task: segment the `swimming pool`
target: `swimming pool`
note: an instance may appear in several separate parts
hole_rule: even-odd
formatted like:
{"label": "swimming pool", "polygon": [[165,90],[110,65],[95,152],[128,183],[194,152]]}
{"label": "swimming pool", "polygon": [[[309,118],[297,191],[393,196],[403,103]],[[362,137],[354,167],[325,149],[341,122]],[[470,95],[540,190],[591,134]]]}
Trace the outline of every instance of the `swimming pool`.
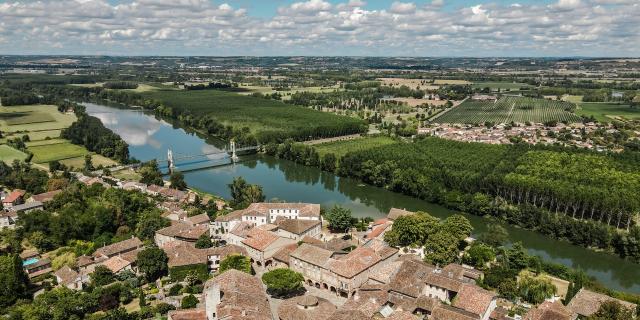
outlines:
{"label": "swimming pool", "polygon": [[25,266],[33,264],[38,262],[40,260],[37,258],[33,257],[23,261],[23,266]]}

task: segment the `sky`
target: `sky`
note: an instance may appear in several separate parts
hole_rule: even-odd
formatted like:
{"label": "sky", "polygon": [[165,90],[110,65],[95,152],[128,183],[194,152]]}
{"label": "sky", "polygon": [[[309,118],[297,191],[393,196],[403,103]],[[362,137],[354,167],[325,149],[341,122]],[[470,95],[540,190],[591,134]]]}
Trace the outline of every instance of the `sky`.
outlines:
{"label": "sky", "polygon": [[640,57],[640,0],[465,0],[425,0],[407,1],[361,0],[130,0],[0,0],[0,54],[79,55],[127,55],[285,56],[429,56],[506,57],[511,56],[532,57],[549,56]]}

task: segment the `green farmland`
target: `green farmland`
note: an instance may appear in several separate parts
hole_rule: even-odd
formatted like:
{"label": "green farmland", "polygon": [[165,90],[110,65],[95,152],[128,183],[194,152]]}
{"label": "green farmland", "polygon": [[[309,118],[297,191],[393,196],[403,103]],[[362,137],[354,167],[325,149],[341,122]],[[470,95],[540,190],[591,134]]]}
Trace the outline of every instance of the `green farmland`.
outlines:
{"label": "green farmland", "polygon": [[204,116],[209,116],[222,124],[230,126],[234,129],[244,129],[259,138],[264,137],[289,137],[299,140],[306,140],[310,138],[328,137],[359,133],[367,129],[362,120],[353,118],[335,115],[302,107],[286,104],[280,101],[240,95],[236,93],[216,90],[184,91],[168,91],[164,90],[146,92],[141,94],[146,98],[161,102],[165,106],[170,108],[175,112],[192,117],[190,122],[197,126]]}
{"label": "green farmland", "polygon": [[531,87],[531,85],[524,83],[502,82],[476,82],[472,84],[473,89],[474,88],[483,89],[488,87],[489,88],[493,90],[497,90],[499,89],[503,90],[505,89],[514,90],[518,90],[521,88],[526,88]]}
{"label": "green farmland", "polygon": [[56,106],[50,105],[26,105],[24,106],[18,106],[0,107],[0,130],[6,133],[21,131],[22,132],[28,131],[59,130],[67,127],[77,119],[74,114],[65,114],[58,111]]}
{"label": "green farmland", "polygon": [[498,101],[494,102],[488,101],[466,101],[460,105],[452,109],[433,121],[439,123],[481,124],[485,122],[503,123],[516,122],[522,123],[527,122],[541,123],[549,121],[561,121],[576,122],[580,121],[580,117],[570,111],[575,108],[575,105],[569,102],[521,97],[501,97]]}
{"label": "green farmland", "polygon": [[340,158],[348,152],[357,151],[362,151],[377,147],[393,144],[398,142],[396,140],[387,136],[374,136],[372,137],[366,137],[355,139],[331,142],[319,144],[314,146],[315,148],[321,156],[328,153],[332,153],[336,155],[336,157]]}
{"label": "green farmland", "polygon": [[625,120],[640,120],[640,108],[631,108],[629,104],[606,103],[592,103],[584,102],[579,104],[579,107],[576,111],[577,114],[587,116],[593,116],[597,121],[608,122],[617,118]]}
{"label": "green farmland", "polygon": [[28,156],[23,152],[15,149],[7,145],[0,145],[0,161],[2,161],[8,164],[11,164],[14,160],[18,159],[19,160],[23,160]]}
{"label": "green farmland", "polygon": [[34,154],[32,161],[38,163],[47,163],[56,160],[60,160],[83,156],[89,152],[82,146],[72,144],[66,140],[62,142],[28,147],[28,150]]}

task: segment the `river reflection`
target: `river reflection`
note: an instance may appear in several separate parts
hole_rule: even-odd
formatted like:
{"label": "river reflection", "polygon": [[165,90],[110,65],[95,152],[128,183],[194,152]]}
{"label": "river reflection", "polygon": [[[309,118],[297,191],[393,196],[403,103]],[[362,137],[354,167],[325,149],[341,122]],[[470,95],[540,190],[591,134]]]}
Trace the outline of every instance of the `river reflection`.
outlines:
{"label": "river reflection", "polygon": [[[237,164],[199,170],[191,170],[194,166],[182,166],[179,162],[177,168],[184,171],[186,182],[191,186],[226,198],[230,197],[228,186],[234,177],[243,176],[248,182],[261,185],[268,199],[277,199],[295,202],[306,202],[319,203],[325,207],[340,205],[352,210],[354,216],[379,218],[384,216],[392,206],[414,211],[421,210],[442,218],[456,213],[441,206],[372,186],[362,184],[352,179],[342,178],[315,168],[307,167],[271,157],[254,155],[242,157],[242,161]],[[103,120],[105,125],[119,134],[130,146],[130,155],[142,161],[166,158],[167,149],[171,148],[175,154],[195,154],[223,149],[226,143],[210,139],[205,139],[152,116],[139,111],[92,104],[85,104],[89,113]],[[525,230],[506,226],[510,234],[511,241],[521,241],[531,254],[539,255],[546,260],[581,269],[611,288],[640,294],[640,267],[611,255],[595,252]],[[484,231],[488,220],[480,217],[467,215],[473,226],[476,234]]]}

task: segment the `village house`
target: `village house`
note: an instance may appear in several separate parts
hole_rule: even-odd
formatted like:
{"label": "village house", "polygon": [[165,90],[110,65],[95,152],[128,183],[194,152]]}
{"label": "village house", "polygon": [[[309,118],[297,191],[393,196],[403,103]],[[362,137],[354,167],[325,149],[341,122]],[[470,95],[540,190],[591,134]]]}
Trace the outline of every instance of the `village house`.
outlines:
{"label": "village house", "polygon": [[523,316],[522,320],[571,320],[571,312],[559,301],[552,302],[550,301],[546,301],[536,307],[531,309]]}
{"label": "village house", "polygon": [[597,312],[602,304],[607,301],[614,301],[620,303],[625,308],[626,308],[634,313],[638,305],[618,299],[582,288],[571,300],[567,306],[567,308],[572,315],[572,319],[575,319],[579,317],[587,318]]}
{"label": "village house", "polygon": [[22,204],[23,202],[23,198],[26,192],[25,190],[15,189],[10,193],[2,200],[3,208],[8,209],[16,205]]}
{"label": "village house", "polygon": [[293,239],[283,238],[270,231],[266,231],[256,227],[253,227],[246,235],[247,237],[241,243],[242,245],[247,251],[251,260],[259,266],[267,267],[273,265],[273,255],[283,247],[297,242]]}
{"label": "village house", "polygon": [[18,218],[17,212],[13,211],[2,211],[4,210],[0,211],[0,229],[6,228],[10,229],[14,229],[17,222]]}
{"label": "village house", "polygon": [[232,245],[228,245],[220,247],[201,249],[195,248],[194,244],[177,241],[166,243],[161,249],[167,254],[168,260],[168,267],[171,268],[185,266],[202,264],[207,265],[207,269],[212,272],[216,272],[220,266],[220,262],[229,255],[236,254],[247,256],[247,251],[242,247]]}
{"label": "village house", "polygon": [[224,234],[232,229],[238,222],[247,222],[251,223],[255,226],[259,226],[265,224],[275,224],[277,219],[285,219],[316,220],[321,221],[320,208],[320,204],[296,203],[252,203],[245,209],[234,211],[226,215],[217,217],[215,221],[211,227],[216,234]]}
{"label": "village house", "polygon": [[272,320],[271,312],[269,303],[261,281],[257,278],[246,273],[236,270],[229,270],[206,282],[204,288],[203,294],[207,320],[219,320],[217,319],[232,320],[250,319],[255,320]]}
{"label": "village house", "polygon": [[22,204],[14,205],[7,210],[13,212],[17,213],[24,212],[26,213],[37,210],[42,210],[43,208],[43,203],[38,201],[34,201],[30,202],[27,202]]}
{"label": "village house", "polygon": [[233,227],[230,232],[226,233],[222,238],[228,244],[238,245],[242,245],[242,241],[244,241],[247,237],[247,235],[252,228],[253,230],[253,225],[248,222],[240,222]]}
{"label": "village house", "polygon": [[166,243],[174,241],[180,241],[190,243],[195,243],[198,239],[198,238],[204,234],[208,234],[209,230],[209,225],[194,225],[184,222],[173,222],[171,226],[155,231],[155,242],[158,247],[163,247]]}
{"label": "village house", "polygon": [[356,289],[367,281],[370,269],[379,264],[384,264],[393,261],[397,254],[398,250],[390,247],[379,241],[370,241],[345,255],[337,255],[332,251],[308,244],[303,244],[290,254],[290,268],[302,274],[308,285],[328,290],[346,297],[353,295]]}
{"label": "village house", "polygon": [[110,270],[112,273],[117,274],[127,270],[135,272],[133,263],[136,261],[133,259],[126,259],[121,256],[114,256],[102,262],[98,265],[102,265]]}
{"label": "village house", "polygon": [[54,274],[56,278],[58,285],[66,287],[73,290],[81,290],[83,286],[82,279],[81,275],[77,272],[66,265],[61,268],[57,270]]}
{"label": "village house", "polygon": [[136,237],[132,237],[132,238],[118,242],[99,248],[95,251],[93,255],[94,259],[107,259],[116,256],[124,255],[124,254],[139,250],[143,247],[143,243],[140,239]]}
{"label": "village house", "polygon": [[53,190],[55,191],[51,191],[34,195],[32,195],[28,200],[27,198],[27,202],[37,202],[46,203],[53,200],[55,196],[56,195],[62,192],[62,190]]}
{"label": "village house", "polygon": [[295,240],[300,240],[305,237],[319,238],[321,235],[321,222],[318,220],[287,219],[286,219],[278,219],[276,223],[277,223],[277,232],[278,236]]}
{"label": "village house", "polygon": [[30,279],[42,275],[50,273],[54,270],[52,270],[51,260],[47,259],[41,259],[35,261],[32,263],[24,265],[25,271]]}

